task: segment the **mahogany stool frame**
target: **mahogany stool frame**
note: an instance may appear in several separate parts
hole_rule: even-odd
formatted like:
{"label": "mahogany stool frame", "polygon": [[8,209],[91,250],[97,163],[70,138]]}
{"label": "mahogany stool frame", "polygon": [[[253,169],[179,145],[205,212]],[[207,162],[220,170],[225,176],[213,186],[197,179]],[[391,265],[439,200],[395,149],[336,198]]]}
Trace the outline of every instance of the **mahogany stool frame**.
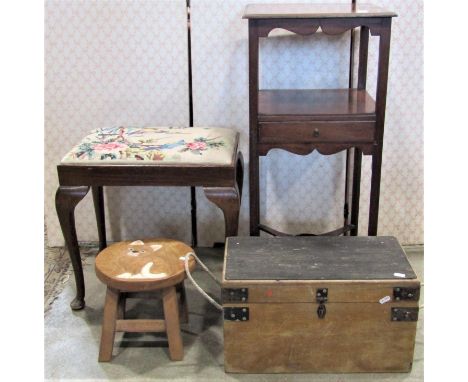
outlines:
{"label": "mahogany stool frame", "polygon": [[238,150],[239,134],[237,133],[231,165],[208,165],[192,164],[170,165],[65,165],[61,164],[57,166],[59,181],[59,186],[56,193],[56,208],[61,228],[73,267],[76,285],[76,296],[70,304],[72,310],[79,310],[85,307],[85,286],[81,259],[76,230],[74,211],[77,204],[81,201],[91,188],[92,192],[98,231],[99,243],[99,251],[107,247],[105,224],[103,187],[108,186],[160,186],[203,187],[206,197],[223,211],[225,222],[225,237],[237,236],[243,181],[243,154]]}

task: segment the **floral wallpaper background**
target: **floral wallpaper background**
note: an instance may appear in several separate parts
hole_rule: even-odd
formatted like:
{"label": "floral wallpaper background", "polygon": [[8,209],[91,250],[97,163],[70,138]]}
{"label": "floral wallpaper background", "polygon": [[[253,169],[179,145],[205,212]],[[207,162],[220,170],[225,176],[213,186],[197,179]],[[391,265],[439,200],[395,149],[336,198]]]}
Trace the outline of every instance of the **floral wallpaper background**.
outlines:
{"label": "floral wallpaper background", "polygon": [[[62,157],[85,136],[97,128],[117,126],[188,126],[188,59],[185,0],[49,1],[45,2],[45,211],[49,246],[64,245],[54,206],[54,194],[58,185],[56,167]],[[423,0],[372,0],[371,3],[393,10],[399,15],[393,22],[380,204],[379,235],[395,235],[403,244],[423,244]],[[241,18],[246,4],[253,2],[297,2],[297,0],[191,0],[194,126],[216,126],[233,128],[241,132],[241,148],[248,168],[248,104],[247,21]],[[329,157],[314,153],[304,157],[274,149],[261,160],[261,220],[279,230],[291,232],[320,232],[336,228],[341,224],[344,187],[344,152]],[[348,87],[349,33],[338,36],[316,35],[304,37],[281,33],[261,43],[261,88],[325,88]],[[108,240],[132,239],[162,236],[190,242],[190,188],[110,187],[105,190]],[[222,213],[208,201],[201,190],[197,192],[200,246],[223,241],[224,228]],[[79,241],[97,241],[97,235],[91,196],[87,195],[75,210]],[[370,158],[364,156],[362,173],[360,234],[366,234],[370,179]],[[373,36],[370,42],[368,88],[371,94],[375,92],[378,38]],[[240,235],[248,235],[248,174],[246,174],[241,215]],[[303,1],[308,2],[350,3],[348,1]]]}

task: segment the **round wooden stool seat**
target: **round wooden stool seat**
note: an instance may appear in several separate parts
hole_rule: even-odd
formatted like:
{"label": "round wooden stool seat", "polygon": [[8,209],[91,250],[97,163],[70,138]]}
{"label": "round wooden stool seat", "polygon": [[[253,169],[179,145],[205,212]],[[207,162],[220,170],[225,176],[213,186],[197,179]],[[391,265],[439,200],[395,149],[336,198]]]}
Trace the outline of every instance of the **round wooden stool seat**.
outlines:
{"label": "round wooden stool seat", "polygon": [[[98,277],[104,284],[117,290],[132,292],[145,291],[164,288],[182,282],[185,278],[184,258],[187,253],[193,253],[193,249],[182,242],[169,239],[160,238],[142,240],[118,242],[106,248],[98,254],[95,264],[95,270]],[[192,272],[196,265],[192,256],[189,262],[189,268]]]}
{"label": "round wooden stool seat", "polygon": [[[110,361],[112,357],[113,345],[115,332],[166,332],[169,346],[169,355],[172,360],[183,360],[183,345],[180,330],[180,318],[184,322],[188,322],[188,312],[184,282],[186,276],[185,269],[185,256],[189,253],[193,253],[193,249],[181,242],[168,239],[145,239],[147,240],[126,241],[113,244],[100,252],[96,258],[95,269],[97,276],[107,287],[106,298],[104,308],[99,357],[100,362]],[[125,300],[134,292],[154,291],[161,290],[156,293],[161,298],[163,303],[164,319],[125,319]],[[195,268],[195,259],[190,256],[189,265],[190,272]]]}

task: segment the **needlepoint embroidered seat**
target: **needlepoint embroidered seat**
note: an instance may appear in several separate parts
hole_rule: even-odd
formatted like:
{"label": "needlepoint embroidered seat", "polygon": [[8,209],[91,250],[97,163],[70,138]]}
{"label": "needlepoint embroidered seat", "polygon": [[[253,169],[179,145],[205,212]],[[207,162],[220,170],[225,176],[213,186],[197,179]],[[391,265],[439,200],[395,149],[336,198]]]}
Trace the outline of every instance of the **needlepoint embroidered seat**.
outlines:
{"label": "needlepoint embroidered seat", "polygon": [[236,148],[236,131],[228,128],[207,127],[187,128],[157,127],[107,127],[94,130],[61,159],[63,165],[108,165],[137,164],[141,165],[174,164],[207,164],[228,165],[232,163]]}

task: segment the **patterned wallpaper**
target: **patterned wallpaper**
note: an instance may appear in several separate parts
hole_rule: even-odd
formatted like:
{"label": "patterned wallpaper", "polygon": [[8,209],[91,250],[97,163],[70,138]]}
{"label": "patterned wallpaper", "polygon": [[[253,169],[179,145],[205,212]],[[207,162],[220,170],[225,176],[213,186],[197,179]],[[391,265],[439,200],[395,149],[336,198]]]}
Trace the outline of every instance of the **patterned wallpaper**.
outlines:
{"label": "patterned wallpaper", "polygon": [[[46,1],[45,52],[46,56],[45,123],[46,138],[45,189],[46,220],[50,245],[62,245],[63,241],[56,216],[53,199],[57,183],[55,166],[63,155],[87,132],[97,127],[126,124],[185,126],[188,122],[187,56],[184,0],[160,1],[113,1],[108,2],[74,1]],[[379,235],[396,235],[402,243],[423,243],[423,1],[373,0],[372,3],[395,10],[400,16],[393,21],[390,71],[382,177]],[[192,0],[192,37],[194,120],[196,126],[215,125],[234,128],[241,132],[241,147],[248,167],[247,21],[241,19],[246,0]],[[338,227],[341,222],[344,186],[344,154],[325,156],[314,153],[304,157],[273,149],[261,162],[262,221],[278,229],[291,232],[319,232]],[[261,42],[261,88],[347,87],[349,32],[341,36],[316,35],[307,37],[280,35]],[[111,240],[160,235],[190,241],[189,189],[183,188],[110,188],[106,190],[108,233]],[[198,191],[200,245],[210,245],[215,241],[222,241],[224,228],[221,212]],[[91,198],[89,194],[77,208],[77,228],[81,241],[97,241]],[[361,201],[360,234],[367,233],[367,213],[369,200],[370,160],[364,156]],[[375,90],[377,37],[371,37],[368,89]],[[248,182],[246,178],[240,229],[240,235],[248,234]],[[287,2],[255,0],[256,2]]]}
{"label": "patterned wallpaper", "polygon": [[[64,155],[89,132],[97,127],[123,125],[188,126],[188,88],[186,11],[185,0],[148,1],[47,1],[45,5],[45,134],[45,206],[49,245],[64,245],[54,205],[54,195],[58,184],[56,166]],[[139,188],[112,187],[105,190],[107,227],[109,239],[115,239],[159,235],[190,241],[190,188]],[[76,208],[76,221],[79,241],[96,241],[97,235],[90,192]]]}

